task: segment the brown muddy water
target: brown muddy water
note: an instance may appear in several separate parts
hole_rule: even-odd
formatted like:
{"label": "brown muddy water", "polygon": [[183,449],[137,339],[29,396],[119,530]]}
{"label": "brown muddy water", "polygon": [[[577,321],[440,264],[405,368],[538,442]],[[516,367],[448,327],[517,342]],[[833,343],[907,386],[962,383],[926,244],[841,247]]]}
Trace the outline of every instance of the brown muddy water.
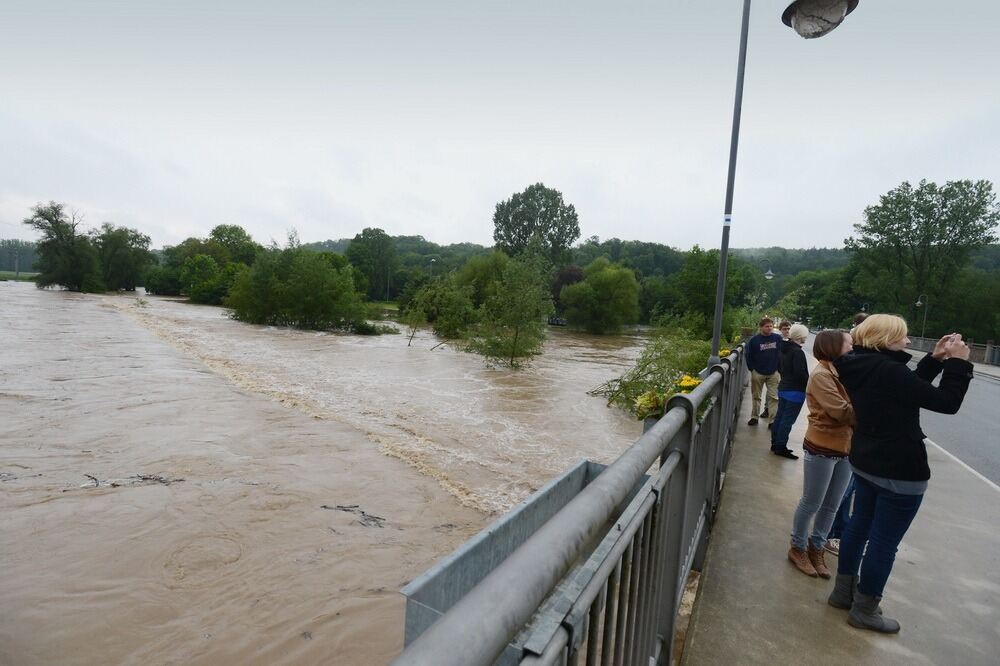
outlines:
{"label": "brown muddy water", "polygon": [[430,333],[419,333],[409,348],[403,334],[369,338],[245,325],[226,318],[224,310],[151,297],[89,296],[38,290],[28,283],[0,283],[0,664],[380,664],[397,655],[402,643],[403,602],[399,588],[504,511],[580,458],[609,462],[640,433],[640,424],[585,391],[624,370],[642,347],[640,337],[597,338],[554,329],[542,356],[523,372],[487,369],[480,358],[437,344]]}

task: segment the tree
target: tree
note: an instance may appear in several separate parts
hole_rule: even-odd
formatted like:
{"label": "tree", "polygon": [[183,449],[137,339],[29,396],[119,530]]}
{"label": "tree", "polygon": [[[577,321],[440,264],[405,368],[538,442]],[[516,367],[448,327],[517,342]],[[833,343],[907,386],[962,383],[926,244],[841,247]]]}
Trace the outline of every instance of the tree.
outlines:
{"label": "tree", "polygon": [[533,236],[538,237],[551,263],[555,266],[565,265],[569,258],[569,248],[580,236],[577,214],[573,205],[564,203],[562,193],[538,183],[520,193],[516,193],[508,200],[496,204],[493,220],[495,228],[494,239],[498,248],[511,256],[516,256],[526,250]]}
{"label": "tree", "polygon": [[207,304],[219,302],[224,294],[219,295],[219,278],[220,270],[218,265],[212,257],[204,254],[197,254],[187,259],[181,269],[180,276],[183,292],[187,294],[193,302]]}
{"label": "tree", "polygon": [[286,320],[296,327],[317,330],[333,328],[347,328],[354,322],[364,320],[364,308],[358,295],[355,291],[350,270],[345,266],[337,268],[330,254],[319,254],[300,250],[294,254],[284,291],[283,308]]}
{"label": "tree", "polygon": [[150,238],[134,229],[123,227],[117,227],[109,223],[104,223],[100,229],[92,231],[90,235],[91,241],[96,249],[104,283],[108,289],[133,291],[140,282],[147,267],[156,264],[156,258],[149,250]]}
{"label": "tree", "polygon": [[236,262],[227,265],[238,270],[225,302],[226,306],[232,309],[234,318],[254,324],[287,325],[309,329],[349,328],[364,318],[364,308],[354,287],[351,270],[343,257],[329,253],[319,253],[303,249],[290,239],[289,246],[284,249],[273,248],[260,253],[250,269]]}
{"label": "tree", "polygon": [[415,301],[411,306],[405,309],[402,314],[400,321],[407,327],[408,337],[408,342],[407,347],[411,346],[414,337],[418,329],[427,324],[427,318],[425,312]]}
{"label": "tree", "polygon": [[879,294],[878,300],[883,309],[911,313],[918,295],[925,294],[938,302],[968,262],[972,251],[995,241],[994,231],[1000,218],[1000,207],[989,181],[949,181],[943,186],[922,179],[916,189],[907,181],[880,197],[879,203],[865,209],[863,223],[855,225],[855,235],[845,240],[846,248],[852,253],[860,268],[860,285]]}
{"label": "tree", "polygon": [[476,321],[477,313],[472,301],[471,288],[458,286],[451,276],[443,276],[422,287],[413,299],[414,307],[420,307],[436,334],[446,338],[460,338],[465,336],[470,326]]}
{"label": "tree", "polygon": [[228,261],[242,263],[248,266],[252,265],[256,257],[263,249],[243,228],[237,225],[222,224],[213,228],[209,235],[208,242],[217,244],[226,250]]}
{"label": "tree", "polygon": [[42,236],[37,245],[38,259],[36,267],[40,272],[35,283],[41,288],[59,284],[71,291],[96,292],[104,291],[97,252],[87,236],[76,232],[81,220],[75,212],[68,216],[64,205],[51,200],[48,205],[38,204],[31,209],[32,215],[22,222],[35,229]]}
{"label": "tree", "polygon": [[372,300],[388,300],[391,296],[391,276],[397,262],[394,239],[381,229],[375,228],[365,228],[361,233],[356,235],[347,248],[346,255],[351,264],[362,272],[368,283],[367,297]]}
{"label": "tree", "polygon": [[617,333],[623,324],[637,321],[639,314],[639,285],[632,270],[613,264],[603,257],[595,260],[584,270],[584,280],[564,287],[560,296],[567,318],[572,324],[582,326],[589,332],[597,334]]}
{"label": "tree", "polygon": [[455,279],[457,285],[471,288],[472,301],[475,307],[481,307],[493,293],[502,279],[503,273],[509,260],[507,255],[499,251],[495,251],[488,255],[469,258],[467,262],[456,272]]}
{"label": "tree", "polygon": [[556,314],[563,314],[564,310],[561,300],[561,293],[563,288],[568,285],[580,282],[584,279],[584,269],[578,266],[573,265],[564,267],[558,270],[552,282],[551,291]]}
{"label": "tree", "polygon": [[35,242],[13,239],[0,240],[0,271],[7,271],[25,273],[30,273],[37,260],[36,247]]}
{"label": "tree", "polygon": [[537,257],[526,255],[521,258],[509,260],[504,267],[499,286],[487,298],[481,310],[481,320],[469,349],[487,357],[490,362],[514,368],[519,367],[523,360],[539,353],[545,338],[545,319],[553,312],[546,271]]}

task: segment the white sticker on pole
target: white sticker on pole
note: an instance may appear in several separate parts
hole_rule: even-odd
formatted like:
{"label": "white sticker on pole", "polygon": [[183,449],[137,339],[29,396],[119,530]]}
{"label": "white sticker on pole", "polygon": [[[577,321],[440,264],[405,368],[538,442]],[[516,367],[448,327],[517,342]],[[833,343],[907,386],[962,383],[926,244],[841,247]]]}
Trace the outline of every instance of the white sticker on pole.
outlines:
{"label": "white sticker on pole", "polygon": [[732,218],[731,214],[725,214],[724,217],[724,226],[726,227],[730,227]]}

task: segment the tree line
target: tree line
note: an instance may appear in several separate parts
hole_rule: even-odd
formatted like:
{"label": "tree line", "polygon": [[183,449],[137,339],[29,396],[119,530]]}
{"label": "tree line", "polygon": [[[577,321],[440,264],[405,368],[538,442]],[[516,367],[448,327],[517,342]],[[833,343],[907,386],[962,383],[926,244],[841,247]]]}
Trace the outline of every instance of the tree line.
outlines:
{"label": "tree line", "polygon": [[[538,183],[496,204],[493,217],[495,245],[491,248],[469,243],[441,246],[418,236],[391,236],[381,229],[366,228],[352,238],[302,244],[293,233],[284,247],[260,245],[239,225],[217,225],[205,236],[152,252],[147,235],[108,223],[84,233],[78,217],[57,202],[35,206],[25,223],[39,232],[36,266],[38,286],[58,285],[81,291],[132,289],[141,284],[152,294],[186,296],[193,302],[229,306],[236,318],[253,323],[372,332],[367,304],[394,302],[411,329],[428,323],[439,336],[456,340],[496,361],[512,365],[539,351],[548,318],[597,334],[617,333],[626,325],[641,323],[689,331],[693,337],[707,337],[711,330],[719,255],[717,250],[678,250],[661,244],[591,237],[581,242],[577,212],[557,191]],[[907,317],[915,334],[927,311],[927,335],[956,328],[977,339],[995,338],[1000,326],[1000,252],[994,244],[999,209],[989,181],[955,181],[941,186],[923,181],[915,187],[905,182],[868,208],[843,249],[788,250],[781,248],[734,250],[728,263],[723,330],[727,338],[750,326],[764,313],[824,326],[843,326],[860,309],[896,312]],[[764,269],[776,274],[773,280],[765,280]]]}

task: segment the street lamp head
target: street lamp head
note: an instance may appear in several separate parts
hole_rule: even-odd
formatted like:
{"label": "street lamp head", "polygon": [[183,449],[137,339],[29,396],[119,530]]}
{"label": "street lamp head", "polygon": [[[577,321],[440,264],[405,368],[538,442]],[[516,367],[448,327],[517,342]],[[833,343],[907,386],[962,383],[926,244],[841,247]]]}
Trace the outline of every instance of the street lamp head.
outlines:
{"label": "street lamp head", "polygon": [[765,280],[771,280],[774,278],[774,274],[770,268],[764,273]]}
{"label": "street lamp head", "polygon": [[923,306],[923,302],[922,301],[918,299],[918,300],[915,304],[916,307],[921,307]]}
{"label": "street lamp head", "polygon": [[781,19],[784,24],[792,28],[802,37],[808,39],[821,37],[829,33],[842,23],[845,17],[857,7],[859,0],[796,0],[787,7],[782,14]]}

